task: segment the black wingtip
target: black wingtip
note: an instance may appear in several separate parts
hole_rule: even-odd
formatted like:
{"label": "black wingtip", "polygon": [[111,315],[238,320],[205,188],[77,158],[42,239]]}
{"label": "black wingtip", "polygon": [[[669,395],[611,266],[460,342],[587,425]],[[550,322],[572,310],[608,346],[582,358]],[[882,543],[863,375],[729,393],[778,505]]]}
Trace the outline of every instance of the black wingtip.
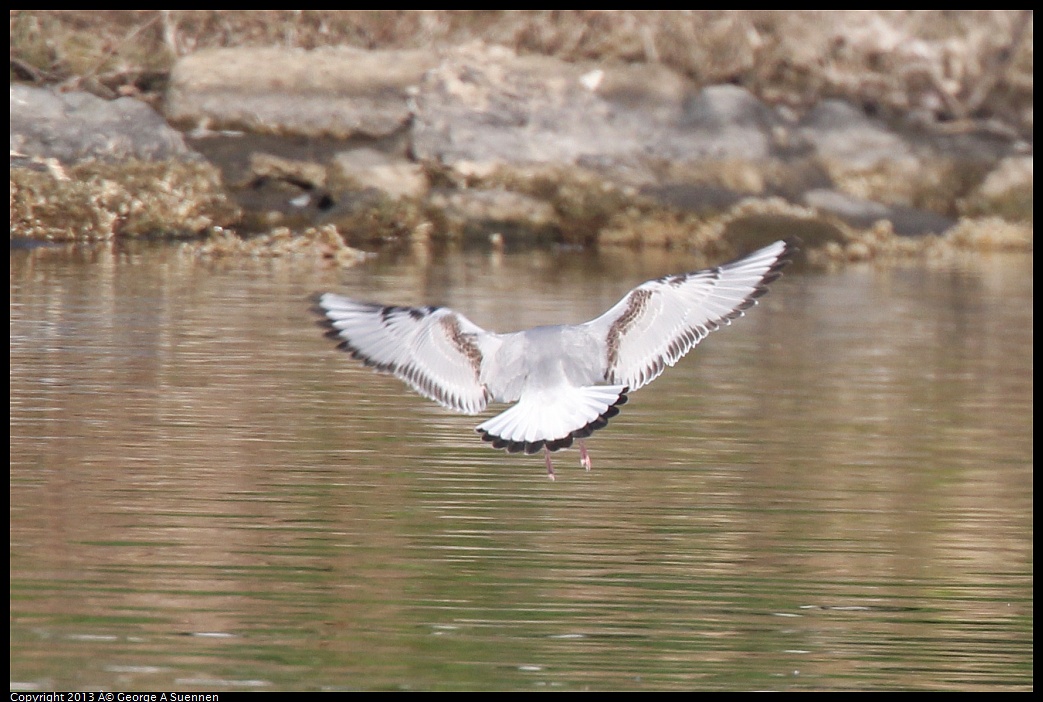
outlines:
{"label": "black wingtip", "polygon": [[796,237],[789,237],[782,240],[784,245],[784,250],[769,269],[761,281],[756,297],[759,297],[767,292],[767,286],[782,276],[784,268],[793,263],[796,255],[800,250],[801,240]]}
{"label": "black wingtip", "polygon": [[782,240],[785,245],[784,253],[779,257],[777,265],[780,269],[793,262],[797,253],[801,252],[802,241],[799,237],[791,236]]}
{"label": "black wingtip", "polygon": [[339,331],[335,328],[331,319],[329,318],[327,310],[321,305],[321,298],[325,293],[320,292],[307,296],[310,303],[309,311],[319,317],[315,321],[317,326],[324,330],[324,336],[334,340],[340,340]]}

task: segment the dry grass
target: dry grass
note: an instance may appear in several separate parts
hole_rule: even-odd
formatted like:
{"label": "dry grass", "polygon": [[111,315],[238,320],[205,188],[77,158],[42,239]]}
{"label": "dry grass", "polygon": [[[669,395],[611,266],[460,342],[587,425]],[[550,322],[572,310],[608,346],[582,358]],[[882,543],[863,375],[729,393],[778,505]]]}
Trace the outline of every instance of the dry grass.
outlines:
{"label": "dry grass", "polygon": [[552,55],[570,61],[660,62],[702,84],[730,82],[745,86],[769,102],[804,107],[826,96],[842,96],[880,112],[913,112],[930,121],[995,120],[1029,138],[1032,134],[1033,32],[1032,11],[411,11],[11,11],[11,78],[45,83],[68,82],[112,94],[159,93],[175,57],[213,46],[288,46],[306,48],[346,44],[372,49],[444,47],[475,40],[505,45],[519,52]]}

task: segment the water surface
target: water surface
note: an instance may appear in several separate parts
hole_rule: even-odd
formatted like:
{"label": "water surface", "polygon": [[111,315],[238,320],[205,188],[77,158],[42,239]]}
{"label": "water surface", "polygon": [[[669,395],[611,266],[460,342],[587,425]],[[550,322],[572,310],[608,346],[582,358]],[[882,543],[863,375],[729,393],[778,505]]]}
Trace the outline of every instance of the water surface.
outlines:
{"label": "water surface", "polygon": [[683,255],[569,251],[413,253],[379,258],[348,272],[301,261],[198,262],[167,246],[11,252],[11,689],[562,689],[1032,689],[1032,257],[970,255],[928,264],[856,266],[831,273],[793,268],[753,310],[632,397],[620,416],[589,441],[595,470],[583,472],[575,450],[555,454],[558,482],[547,481],[541,457],[512,456],[486,447],[472,429],[482,419],[451,414],[334,350],[309,315],[309,294],[327,289],[386,302],[450,304],[484,327],[499,330],[592,318],[644,279],[697,266]]}

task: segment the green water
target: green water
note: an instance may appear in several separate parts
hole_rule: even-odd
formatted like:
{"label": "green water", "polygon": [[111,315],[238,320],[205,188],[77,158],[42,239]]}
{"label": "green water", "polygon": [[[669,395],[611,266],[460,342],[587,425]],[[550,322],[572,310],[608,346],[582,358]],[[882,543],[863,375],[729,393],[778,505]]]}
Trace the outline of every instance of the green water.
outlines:
{"label": "green water", "polygon": [[576,450],[555,454],[558,482],[547,481],[541,456],[511,456],[484,446],[472,429],[481,419],[451,414],[335,351],[308,314],[308,295],[326,289],[387,302],[451,304],[481,326],[500,331],[593,318],[641,280],[686,268],[685,256],[539,251],[505,255],[482,252],[381,257],[348,272],[301,261],[199,262],[158,245],[133,249],[11,251],[10,673],[12,690],[446,689],[538,690],[827,689],[1025,690],[1033,688],[1033,277],[1031,256],[969,256],[942,263],[854,267],[832,273],[793,268],[745,318],[711,337],[655,383],[634,394],[620,416],[588,442],[595,470],[580,470]]}

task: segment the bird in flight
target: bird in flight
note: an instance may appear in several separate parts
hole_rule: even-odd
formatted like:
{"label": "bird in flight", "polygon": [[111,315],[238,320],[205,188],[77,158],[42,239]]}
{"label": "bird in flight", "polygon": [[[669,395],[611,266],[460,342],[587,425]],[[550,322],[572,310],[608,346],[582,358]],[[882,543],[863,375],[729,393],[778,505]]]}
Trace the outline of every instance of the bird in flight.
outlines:
{"label": "bird in flight", "polygon": [[453,309],[433,306],[409,307],[364,302],[327,292],[318,296],[316,308],[327,336],[339,342],[339,347],[379,371],[394,374],[420,394],[452,410],[469,414],[481,413],[492,402],[515,403],[504,411],[478,425],[475,430],[496,449],[533,454],[543,450],[548,477],[555,479],[550,453],[579,443],[581,466],[590,471],[591,461],[583,440],[606,425],[632,393],[655,379],[709,334],[743,315],[779,276],[795,250],[790,243],[779,241],[743,257],[707,270],[666,276],[640,284],[600,317],[581,324],[541,326],[513,333],[494,333],[481,328]]}

